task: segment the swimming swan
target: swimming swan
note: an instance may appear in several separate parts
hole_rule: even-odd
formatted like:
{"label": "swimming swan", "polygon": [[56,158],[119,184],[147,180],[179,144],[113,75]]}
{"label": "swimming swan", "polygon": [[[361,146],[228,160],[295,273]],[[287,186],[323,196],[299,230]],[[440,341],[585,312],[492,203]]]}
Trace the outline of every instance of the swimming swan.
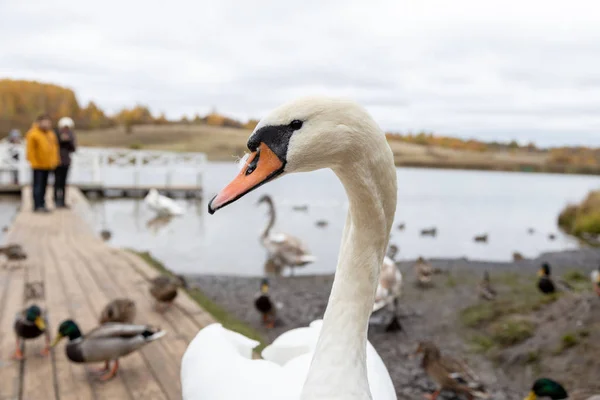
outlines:
{"label": "swimming swan", "polygon": [[373,307],[377,284],[395,214],[397,192],[396,173],[392,153],[383,133],[368,113],[357,104],[347,100],[313,97],[300,99],[280,106],[258,124],[248,141],[251,154],[234,180],[209,202],[208,209],[211,214],[265,183],[289,173],[312,171],[325,168],[332,169],[344,186],[349,200],[349,209],[342,238],[335,278],[322,323],[317,320],[307,328],[294,329],[283,334],[264,350],[262,360],[251,360],[251,349],[258,343],[213,323],[202,329],[189,345],[182,359],[181,376],[183,399],[223,400],[227,399],[266,400],[284,399],[305,400],[384,400],[397,399],[388,371],[377,353],[367,340],[368,320]]}

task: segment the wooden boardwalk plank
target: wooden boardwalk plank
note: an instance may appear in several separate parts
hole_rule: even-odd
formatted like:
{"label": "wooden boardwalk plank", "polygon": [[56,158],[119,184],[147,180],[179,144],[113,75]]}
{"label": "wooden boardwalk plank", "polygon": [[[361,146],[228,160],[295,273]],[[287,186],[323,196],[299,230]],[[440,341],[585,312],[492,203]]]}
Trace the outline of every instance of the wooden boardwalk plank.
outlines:
{"label": "wooden boardwalk plank", "polygon": [[[47,215],[31,213],[31,189],[23,188],[21,209],[8,232],[8,241],[22,244],[28,253],[27,268],[0,271],[0,396],[0,400],[24,400],[49,399],[72,400],[135,399],[139,398],[162,400],[181,398],[179,370],[181,359],[189,342],[203,326],[213,322],[212,318],[184,293],[179,296],[171,309],[162,314],[153,310],[153,300],[148,291],[148,279],[158,273],[137,256],[128,252],[111,248],[100,239],[88,223],[89,203],[77,189],[68,188],[68,201],[72,206],[72,210],[57,210]],[[43,338],[27,342],[26,359],[23,364],[9,360],[16,346],[12,326],[15,314],[24,306],[24,283],[43,280],[45,287],[44,297],[33,302],[48,309],[48,325],[52,336],[56,335],[58,325],[65,319],[74,319],[84,333],[97,326],[98,315],[107,302],[116,297],[129,297],[136,301],[137,311],[136,322],[159,326],[169,331],[165,337],[124,358],[121,363],[118,376],[108,382],[101,383],[90,376],[83,365],[71,363],[65,356],[64,344],[57,346],[47,358],[36,355],[44,346]],[[47,195],[47,204],[52,207],[51,190]]]}

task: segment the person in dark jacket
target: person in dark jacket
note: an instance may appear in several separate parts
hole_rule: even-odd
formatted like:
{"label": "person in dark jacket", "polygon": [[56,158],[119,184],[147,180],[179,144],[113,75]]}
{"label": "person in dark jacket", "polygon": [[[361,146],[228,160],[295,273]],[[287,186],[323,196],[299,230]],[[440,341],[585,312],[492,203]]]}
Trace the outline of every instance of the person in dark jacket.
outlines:
{"label": "person in dark jacket", "polygon": [[73,129],[74,127],[74,123],[72,119],[68,117],[64,117],[59,120],[56,133],[59,146],[59,152],[60,158],[59,163],[54,172],[54,199],[56,208],[68,208],[68,207],[65,201],[67,176],[71,162],[71,154],[76,150],[76,141]]}

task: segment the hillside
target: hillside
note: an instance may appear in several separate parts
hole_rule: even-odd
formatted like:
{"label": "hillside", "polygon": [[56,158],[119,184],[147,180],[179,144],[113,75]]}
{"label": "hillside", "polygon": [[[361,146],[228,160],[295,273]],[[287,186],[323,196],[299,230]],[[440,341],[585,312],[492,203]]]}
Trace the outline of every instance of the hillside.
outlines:
{"label": "hillside", "polygon": [[[81,145],[92,146],[181,151],[205,152],[212,161],[232,161],[243,155],[246,150],[246,142],[251,132],[251,129],[213,126],[204,123],[196,124],[187,124],[147,125],[134,126],[129,134],[123,127],[117,127],[79,132],[79,141]],[[552,162],[552,153],[547,151],[532,151],[521,149],[476,151],[451,149],[438,146],[422,145],[387,138],[394,153],[396,166],[416,166],[420,167],[470,169],[520,171],[538,171],[568,173],[591,173],[600,174],[600,166],[593,167],[582,165],[562,164]]]}

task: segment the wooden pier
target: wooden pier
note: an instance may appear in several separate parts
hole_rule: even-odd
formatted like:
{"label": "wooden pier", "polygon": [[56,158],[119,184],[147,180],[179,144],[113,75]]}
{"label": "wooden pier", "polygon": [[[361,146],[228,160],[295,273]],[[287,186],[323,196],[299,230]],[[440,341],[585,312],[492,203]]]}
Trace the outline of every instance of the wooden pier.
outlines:
{"label": "wooden pier", "polygon": [[[88,206],[85,197],[76,189],[69,189],[70,210],[56,210],[49,214],[31,213],[30,188],[23,190],[21,210],[9,230],[7,243],[20,243],[25,249],[29,256],[21,268],[9,269],[0,267],[0,399],[7,400],[167,399],[181,400],[180,373],[181,359],[188,344],[200,329],[214,320],[184,293],[180,293],[171,309],[161,315],[153,310],[147,280],[158,273],[133,253],[111,247],[100,239],[97,232],[93,232],[82,216]],[[14,319],[17,312],[33,302],[48,311],[49,329],[53,338],[60,323],[67,318],[75,320],[84,334],[96,326],[99,313],[110,300],[117,297],[128,297],[134,300],[137,306],[136,322],[159,326],[167,331],[167,335],[121,360],[118,375],[108,382],[100,382],[87,372],[90,365],[72,363],[66,358],[63,340],[46,358],[39,354],[45,344],[43,338],[25,341],[25,361],[12,361],[11,356],[15,350]],[[43,298],[26,301],[24,294],[25,284],[42,280],[45,287]]]}

